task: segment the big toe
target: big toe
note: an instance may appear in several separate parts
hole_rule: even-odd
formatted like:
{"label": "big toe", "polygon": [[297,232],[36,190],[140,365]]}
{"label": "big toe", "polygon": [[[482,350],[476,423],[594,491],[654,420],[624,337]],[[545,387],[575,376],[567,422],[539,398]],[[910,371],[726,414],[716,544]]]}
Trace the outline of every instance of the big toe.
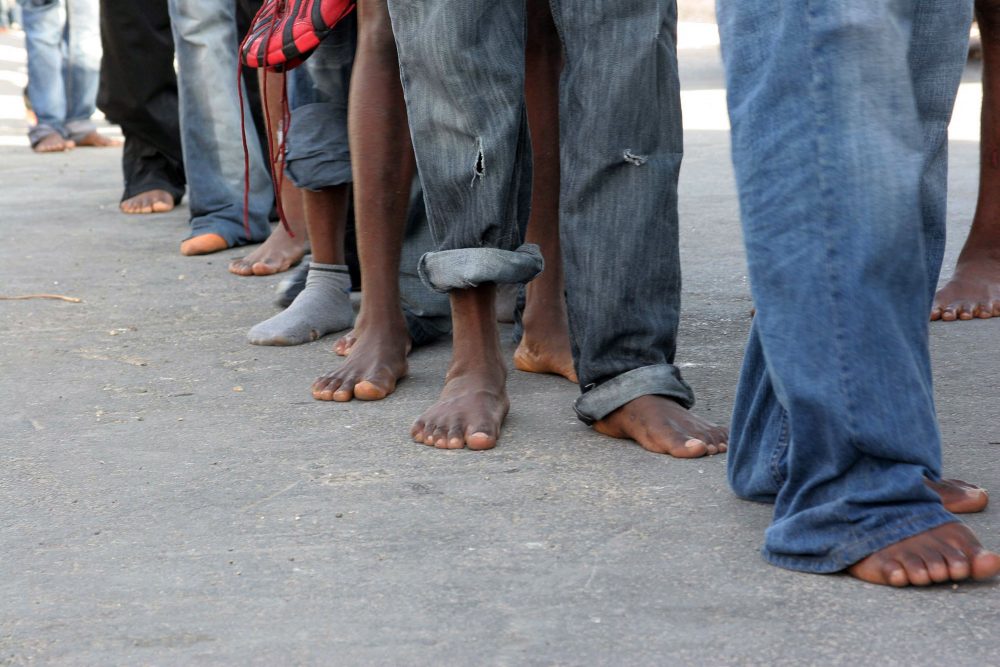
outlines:
{"label": "big toe", "polygon": [[972,577],[977,580],[986,580],[997,576],[1000,572],[1000,555],[989,551],[979,551],[972,559],[971,564]]}
{"label": "big toe", "polygon": [[392,382],[387,382],[383,379],[377,380],[365,380],[358,383],[354,389],[355,397],[360,400],[367,401],[374,401],[381,400],[385,398],[394,391],[396,385]]}

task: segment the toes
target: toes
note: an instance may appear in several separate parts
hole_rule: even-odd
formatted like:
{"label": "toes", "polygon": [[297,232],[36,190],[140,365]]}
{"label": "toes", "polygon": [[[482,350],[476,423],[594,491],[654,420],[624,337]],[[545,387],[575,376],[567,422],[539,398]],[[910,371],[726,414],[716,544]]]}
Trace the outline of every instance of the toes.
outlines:
{"label": "toes", "polygon": [[429,438],[430,440],[434,447],[441,449],[447,448],[449,441],[449,429],[444,426],[437,426]]}
{"label": "toes", "polygon": [[333,401],[335,392],[339,389],[341,382],[339,378],[332,377],[330,378],[321,378],[314,387],[313,396],[318,400],[329,401]]}
{"label": "toes", "polygon": [[943,555],[939,552],[935,550],[928,550],[923,554],[923,558],[929,578],[935,583],[941,583],[949,580],[950,575],[948,565]]}
{"label": "toes", "polygon": [[941,321],[955,321],[958,317],[955,308],[950,306],[943,309],[941,315]]}
{"label": "toes", "polygon": [[357,381],[352,378],[341,381],[340,385],[333,393],[332,397],[335,402],[348,402],[354,398],[354,391]]}
{"label": "toes", "polygon": [[449,429],[447,436],[447,449],[461,449],[465,447],[464,431],[461,427],[456,425]]}
{"label": "toes", "polygon": [[906,570],[903,564],[893,559],[885,561],[882,566],[881,571],[884,583],[896,587],[904,587],[908,585],[909,581]]}
{"label": "toes", "polygon": [[241,258],[236,258],[230,263],[228,268],[231,273],[242,276],[248,276],[253,275],[253,271],[251,265],[246,262],[245,258],[239,257]]}
{"label": "toes", "polygon": [[931,311],[930,318],[931,321],[937,321],[942,319],[943,309],[939,306],[934,306]]}
{"label": "toes", "polygon": [[[901,556],[899,560],[905,570],[905,577],[909,584],[917,586],[928,586],[932,581],[925,562],[921,556],[914,553],[906,553]],[[892,585],[899,585],[894,583]]]}

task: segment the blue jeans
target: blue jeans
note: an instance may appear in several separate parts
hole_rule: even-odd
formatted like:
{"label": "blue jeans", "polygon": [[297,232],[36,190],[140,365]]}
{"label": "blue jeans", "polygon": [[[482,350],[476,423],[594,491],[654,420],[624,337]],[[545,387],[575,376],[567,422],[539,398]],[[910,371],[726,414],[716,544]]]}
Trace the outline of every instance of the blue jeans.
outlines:
{"label": "blue jeans", "polygon": [[[241,136],[241,112],[237,84],[238,42],[236,18],[236,0],[168,0],[177,58],[181,134],[191,219],[191,237],[215,232],[223,237],[230,247],[265,240],[270,233],[269,216],[273,201],[272,184],[248,104],[242,113],[250,159],[249,239],[244,229],[243,214],[244,181],[244,151]],[[247,76],[256,76],[255,70],[248,70]]]}
{"label": "blue jeans", "polygon": [[771,564],[816,573],[836,572],[891,544],[954,520],[923,480],[941,476],[941,446],[934,406],[928,344],[928,315],[943,253],[947,166],[947,127],[965,58],[972,0],[913,0],[908,2],[719,0],[718,12],[727,76],[733,148],[753,298],[757,308],[737,395],[729,446],[729,480],[738,496],[776,505],[762,553]]}
{"label": "blue jeans", "polygon": [[101,60],[101,43],[99,21],[99,5],[97,0],[17,0],[21,7],[28,57],[28,97],[39,122],[29,130],[29,138],[33,146],[46,136],[57,133],[65,138],[79,140],[97,128],[90,120],[95,111]]}
{"label": "blue jeans", "polygon": [[[680,270],[678,256],[677,182],[683,150],[676,54],[676,7],[673,0],[550,0],[551,7],[567,56],[560,92],[562,190],[560,220],[573,351],[583,392],[575,407],[580,418],[590,424],[641,395],[666,395],[689,407],[694,395],[673,364],[680,302]],[[516,283],[531,280],[543,267],[537,247],[522,245],[519,230],[527,219],[530,196],[531,158],[524,99],[525,0],[389,0],[414,144],[437,251],[423,256],[419,267],[427,283],[442,292],[486,283]]]}

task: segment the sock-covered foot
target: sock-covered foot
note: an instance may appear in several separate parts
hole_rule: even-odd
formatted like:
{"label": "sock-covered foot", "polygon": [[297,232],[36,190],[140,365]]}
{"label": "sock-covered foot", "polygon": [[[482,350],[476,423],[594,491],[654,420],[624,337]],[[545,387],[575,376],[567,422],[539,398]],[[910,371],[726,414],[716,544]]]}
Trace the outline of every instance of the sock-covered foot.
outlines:
{"label": "sock-covered foot", "polygon": [[305,287],[286,310],[252,328],[247,337],[252,344],[281,346],[298,345],[314,341],[328,334],[346,329],[352,325],[354,314],[350,299],[351,282],[347,266],[311,263]]}

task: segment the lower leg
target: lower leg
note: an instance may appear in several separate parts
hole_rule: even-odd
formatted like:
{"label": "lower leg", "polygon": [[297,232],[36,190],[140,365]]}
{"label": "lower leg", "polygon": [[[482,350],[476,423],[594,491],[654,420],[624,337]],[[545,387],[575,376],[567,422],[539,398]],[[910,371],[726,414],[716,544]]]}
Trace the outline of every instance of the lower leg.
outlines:
{"label": "lower leg", "polygon": [[531,215],[529,220],[526,240],[539,246],[545,259],[546,270],[526,286],[526,308],[523,314],[524,335],[514,355],[515,366],[521,371],[561,375],[574,383],[578,381],[571,352],[559,232],[560,165],[559,158],[559,111],[558,98],[559,78],[562,65],[562,46],[547,1],[533,0],[528,5],[525,94],[534,158]]}
{"label": "lower leg", "polygon": [[416,442],[443,449],[490,449],[496,445],[501,427],[509,409],[509,402],[506,391],[506,369],[501,350],[495,316],[495,285],[482,285],[477,287],[451,292],[454,339],[453,355],[441,396],[436,404],[424,412],[411,428],[411,435]]}
{"label": "lower leg", "polygon": [[320,400],[379,400],[394,392],[397,383],[406,373],[410,341],[400,301],[399,266],[410,190],[415,168],[395,46],[385,0],[362,0],[358,5],[359,37],[349,104],[350,152],[356,157],[353,161],[357,241],[364,286],[360,313],[354,330],[335,345],[338,354],[351,354],[342,366],[316,380],[313,385],[313,396]]}
{"label": "lower leg", "polygon": [[983,93],[979,193],[975,215],[968,237],[960,254],[954,275],[935,297],[930,319],[949,321],[996,317],[1000,317],[1000,3],[996,0],[977,0],[976,7],[983,48]]}
{"label": "lower leg", "polygon": [[271,275],[286,271],[299,262],[305,254],[309,242],[303,207],[303,195],[282,172],[283,162],[279,147],[281,143],[283,110],[282,97],[285,75],[261,70],[259,76],[261,91],[266,91],[264,102],[267,106],[269,124],[267,129],[272,153],[270,158],[272,179],[281,184],[280,195],[284,220],[291,232],[282,224],[275,227],[265,242],[245,257],[236,258],[229,264],[229,271],[240,276],[258,276]]}
{"label": "lower leg", "polygon": [[350,280],[344,257],[344,239],[347,209],[350,195],[350,185],[341,185],[319,191],[303,191],[304,210],[312,246],[313,257],[305,288],[286,310],[252,328],[248,336],[251,343],[261,345],[296,345],[313,341],[325,335],[348,328],[353,320],[353,311],[350,300]]}

